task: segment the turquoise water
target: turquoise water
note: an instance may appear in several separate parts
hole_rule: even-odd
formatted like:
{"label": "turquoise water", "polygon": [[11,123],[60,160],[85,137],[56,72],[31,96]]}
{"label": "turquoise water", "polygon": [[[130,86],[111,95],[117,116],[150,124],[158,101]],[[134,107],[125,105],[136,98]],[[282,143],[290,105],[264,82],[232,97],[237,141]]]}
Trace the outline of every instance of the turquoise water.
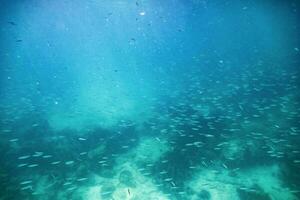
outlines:
{"label": "turquoise water", "polygon": [[95,200],[300,200],[300,98],[299,82],[300,60],[299,21],[300,3],[296,1],[256,0],[252,1],[224,0],[213,1],[193,0],[140,1],[106,0],[73,1],[69,0],[1,0],[0,5],[0,153],[0,200],[25,199],[51,200],[56,199]]}

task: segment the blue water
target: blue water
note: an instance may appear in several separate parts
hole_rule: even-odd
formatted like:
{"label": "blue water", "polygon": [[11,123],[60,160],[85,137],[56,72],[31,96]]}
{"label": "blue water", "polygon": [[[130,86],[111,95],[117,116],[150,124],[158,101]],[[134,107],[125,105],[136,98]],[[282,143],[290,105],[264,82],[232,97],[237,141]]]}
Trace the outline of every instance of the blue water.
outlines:
{"label": "blue water", "polygon": [[300,3],[296,0],[279,1],[273,0],[240,1],[236,0],[219,1],[190,0],[144,1],[103,0],[75,1],[43,0],[13,1],[1,0],[0,5],[0,153],[0,199],[25,199],[150,200],[293,200],[300,199],[300,98],[299,82],[300,62],[299,15]]}

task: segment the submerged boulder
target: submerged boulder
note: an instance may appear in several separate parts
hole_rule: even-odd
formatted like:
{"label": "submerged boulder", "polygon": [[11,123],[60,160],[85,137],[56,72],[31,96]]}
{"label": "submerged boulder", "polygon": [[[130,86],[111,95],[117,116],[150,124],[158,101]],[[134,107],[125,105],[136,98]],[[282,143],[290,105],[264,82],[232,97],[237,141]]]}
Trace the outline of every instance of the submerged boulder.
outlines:
{"label": "submerged boulder", "polygon": [[129,170],[124,170],[120,173],[119,178],[119,182],[129,187],[136,187],[136,181],[135,183],[134,178],[132,174]]}
{"label": "submerged boulder", "polygon": [[211,194],[206,190],[201,190],[197,195],[197,200],[210,200],[211,198]]}

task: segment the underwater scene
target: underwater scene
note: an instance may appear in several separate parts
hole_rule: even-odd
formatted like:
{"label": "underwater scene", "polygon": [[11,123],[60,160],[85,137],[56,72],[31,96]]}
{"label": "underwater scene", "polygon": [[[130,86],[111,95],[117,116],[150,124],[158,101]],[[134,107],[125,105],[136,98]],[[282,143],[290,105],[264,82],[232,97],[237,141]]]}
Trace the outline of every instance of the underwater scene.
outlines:
{"label": "underwater scene", "polygon": [[134,0],[0,0],[0,200],[296,200],[300,199],[300,0]]}

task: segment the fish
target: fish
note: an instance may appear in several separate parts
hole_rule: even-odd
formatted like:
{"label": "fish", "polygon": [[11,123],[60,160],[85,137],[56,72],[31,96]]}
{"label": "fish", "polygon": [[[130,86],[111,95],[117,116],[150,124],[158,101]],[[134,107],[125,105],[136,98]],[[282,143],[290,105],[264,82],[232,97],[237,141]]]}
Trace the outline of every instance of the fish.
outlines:
{"label": "fish", "polygon": [[65,186],[73,184],[70,182],[66,182],[62,185]]}
{"label": "fish", "polygon": [[13,131],[10,129],[5,129],[1,131],[4,133],[9,133]]}
{"label": "fish", "polygon": [[33,190],[33,189],[32,185],[27,185],[29,186],[22,187],[21,190],[27,190],[28,189]]}
{"label": "fish", "polygon": [[62,162],[60,161],[55,161],[50,163],[53,165],[56,165]]}
{"label": "fish", "polygon": [[87,180],[89,178],[78,178],[77,181],[79,182]]}
{"label": "fish", "polygon": [[158,173],[162,175],[164,174],[167,174],[169,172],[165,171],[162,171]]}
{"label": "fish", "polygon": [[226,169],[228,169],[227,165],[224,163],[221,165]]}
{"label": "fish", "polygon": [[140,168],[137,170],[141,172],[147,170],[144,168]]}
{"label": "fish", "polygon": [[17,24],[16,23],[12,21],[10,21],[6,22],[11,25],[16,26]]}
{"label": "fish", "polygon": [[36,153],[31,156],[35,157],[39,157],[43,155],[45,153],[41,152],[34,152]]}
{"label": "fish", "polygon": [[17,168],[23,167],[29,164],[25,163],[22,163],[16,166],[19,167]]}
{"label": "fish", "polygon": [[77,189],[77,187],[75,186],[68,188],[67,191],[71,191]]}
{"label": "fish", "polygon": [[67,161],[66,160],[65,165],[70,165],[74,164],[74,161]]}
{"label": "fish", "polygon": [[50,158],[54,156],[51,155],[46,155],[42,156],[42,158]]}
{"label": "fish", "polygon": [[106,196],[104,195],[108,195],[114,192],[112,191],[109,191],[101,193],[101,195]]}
{"label": "fish", "polygon": [[28,168],[33,168],[38,166],[38,164],[32,164],[28,165]]}
{"label": "fish", "polygon": [[19,184],[21,185],[25,185],[33,182],[31,181],[33,180],[27,180],[29,181],[24,181]]}
{"label": "fish", "polygon": [[30,155],[24,155],[26,156],[22,156],[18,157],[19,160],[23,160],[31,157]]}

